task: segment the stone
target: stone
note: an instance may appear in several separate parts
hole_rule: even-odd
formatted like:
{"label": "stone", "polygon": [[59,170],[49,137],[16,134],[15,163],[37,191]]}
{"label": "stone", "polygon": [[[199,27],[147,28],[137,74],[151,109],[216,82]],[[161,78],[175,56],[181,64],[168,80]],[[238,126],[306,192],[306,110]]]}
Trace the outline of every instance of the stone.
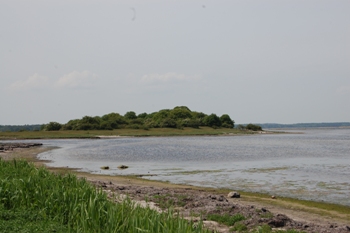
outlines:
{"label": "stone", "polygon": [[283,227],[287,224],[286,223],[291,221],[288,217],[282,214],[278,214],[278,215],[273,218],[273,219],[268,222],[268,226],[269,225],[273,227]]}
{"label": "stone", "polygon": [[237,192],[231,191],[233,192],[231,192],[226,196],[229,198],[240,198],[240,194]]}

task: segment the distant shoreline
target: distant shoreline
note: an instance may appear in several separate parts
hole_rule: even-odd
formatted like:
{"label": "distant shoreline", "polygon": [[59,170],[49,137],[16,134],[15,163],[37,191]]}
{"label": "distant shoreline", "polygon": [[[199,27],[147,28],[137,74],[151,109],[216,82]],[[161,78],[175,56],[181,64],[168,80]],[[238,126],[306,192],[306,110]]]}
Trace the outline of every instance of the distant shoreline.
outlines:
{"label": "distant shoreline", "polygon": [[328,123],[302,123],[288,124],[268,123],[256,124],[259,125],[264,129],[287,129],[285,128],[292,129],[302,129],[321,128],[350,128],[350,122],[333,122]]}

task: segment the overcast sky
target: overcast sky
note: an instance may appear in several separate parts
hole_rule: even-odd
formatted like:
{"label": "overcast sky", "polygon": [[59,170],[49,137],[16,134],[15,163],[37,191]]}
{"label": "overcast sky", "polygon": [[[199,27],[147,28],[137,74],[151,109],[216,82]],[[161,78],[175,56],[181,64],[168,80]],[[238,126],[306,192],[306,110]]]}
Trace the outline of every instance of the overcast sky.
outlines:
{"label": "overcast sky", "polygon": [[100,116],[113,112],[124,114],[128,111],[149,113],[178,106],[187,106],[192,110],[206,113],[229,114],[236,123],[290,123],[313,122],[350,122],[350,0],[214,0],[64,0],[40,1],[0,0],[0,125],[39,124],[55,121],[62,123],[85,116]]}

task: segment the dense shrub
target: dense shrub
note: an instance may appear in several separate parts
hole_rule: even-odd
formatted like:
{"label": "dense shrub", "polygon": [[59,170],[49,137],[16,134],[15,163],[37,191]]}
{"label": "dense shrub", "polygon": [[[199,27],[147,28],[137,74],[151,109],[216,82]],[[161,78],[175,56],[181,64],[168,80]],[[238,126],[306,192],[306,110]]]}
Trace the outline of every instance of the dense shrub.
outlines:
{"label": "dense shrub", "polygon": [[253,124],[248,124],[246,127],[247,130],[258,131],[262,131],[262,130],[261,126]]}
{"label": "dense shrub", "polygon": [[214,128],[218,128],[222,127],[229,128],[234,128],[234,122],[227,113],[219,117],[213,113],[209,115],[199,112],[191,111],[187,106],[179,106],[172,109],[163,109],[157,112],[149,113],[151,114],[143,113],[137,115],[135,112],[131,111],[126,112],[123,116],[118,113],[111,113],[104,115],[101,117],[97,116],[93,117],[89,116],[85,116],[81,119],[76,119],[68,121],[66,124],[60,124],[56,122],[52,122],[42,127],[42,130],[109,130],[126,128],[135,129],[148,128],[146,129],[155,128],[177,128],[182,129],[185,127],[199,128],[201,126],[208,126]]}

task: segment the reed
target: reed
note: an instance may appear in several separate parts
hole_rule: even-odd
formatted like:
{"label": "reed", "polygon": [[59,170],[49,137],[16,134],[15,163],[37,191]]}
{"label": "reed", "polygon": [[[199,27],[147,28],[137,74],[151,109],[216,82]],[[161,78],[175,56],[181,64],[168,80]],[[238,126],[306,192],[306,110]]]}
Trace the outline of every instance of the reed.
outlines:
{"label": "reed", "polygon": [[[172,210],[163,213],[159,213],[149,208],[142,208],[129,200],[126,200],[121,203],[114,203],[110,201],[102,190],[97,190],[89,183],[83,179],[79,179],[74,175],[70,174],[62,175],[51,173],[43,167],[39,168],[30,163],[21,160],[5,161],[0,159],[0,226],[8,232],[17,232],[26,231],[25,227],[30,227],[25,220],[33,222],[32,218],[23,217],[20,213],[28,213],[36,219],[40,220],[35,229],[46,229],[40,231],[71,232],[126,232],[134,233],[149,232],[208,232],[203,229],[201,224],[194,225],[193,223],[183,219],[178,215],[174,215]],[[9,225],[13,225],[13,221],[8,220],[9,213],[13,213],[12,218],[21,218],[21,224],[13,230]],[[21,230],[21,225],[25,228]]]}

